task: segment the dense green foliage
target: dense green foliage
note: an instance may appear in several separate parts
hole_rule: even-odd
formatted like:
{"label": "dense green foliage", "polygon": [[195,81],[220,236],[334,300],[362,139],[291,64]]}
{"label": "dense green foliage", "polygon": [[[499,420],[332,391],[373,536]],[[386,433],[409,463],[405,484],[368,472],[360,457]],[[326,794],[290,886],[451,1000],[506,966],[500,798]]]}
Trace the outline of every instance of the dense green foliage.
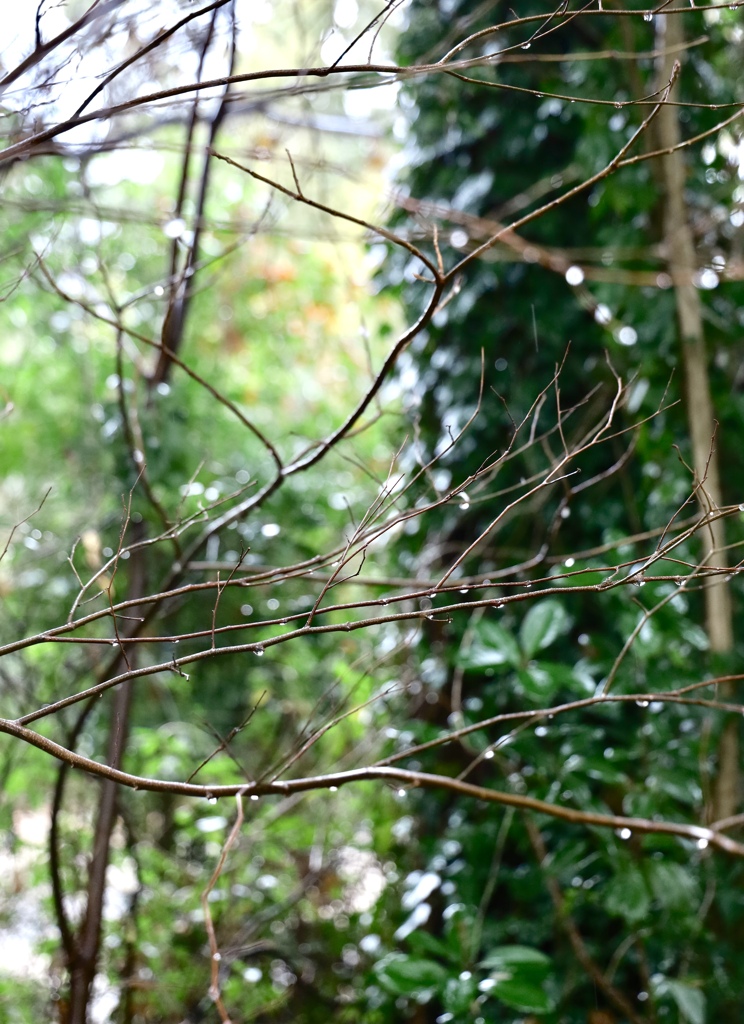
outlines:
{"label": "dense green foliage", "polygon": [[[418,442],[433,451],[452,424],[462,424],[474,408],[484,352],[485,386],[481,411],[462,446],[442,461],[460,481],[506,443],[560,363],[561,406],[567,410],[598,386],[593,400],[565,421],[569,440],[582,434],[586,411],[615,388],[609,366],[633,383],[621,418],[626,425],[648,416],[629,459],[621,459],[627,438],[589,454],[578,482],[605,471],[607,477],[583,493],[569,480],[492,531],[463,568],[468,576],[497,574],[506,566],[541,553],[522,575],[526,581],[570,568],[575,583],[592,583],[600,566],[652,555],[656,538],[623,539],[664,527],[691,495],[690,454],[684,402],[674,291],[664,273],[663,201],[657,160],[622,169],[520,230],[536,255],[525,261],[504,243],[465,270],[461,287],[409,356]],[[413,960],[424,951],[446,971],[437,985],[438,1020],[517,1020],[515,1014],[472,1000],[494,945],[516,943],[548,955],[545,970],[507,982],[503,1003],[547,1021],[626,1020],[623,1006],[598,984],[595,968],[641,1019],[738,1020],[742,977],[736,950],[742,929],[741,869],[689,844],[620,831],[615,835],[458,802],[427,794],[415,798],[418,829],[412,865],[444,877],[427,929],[451,947],[455,928],[470,940],[458,957],[408,939]],[[649,110],[623,103],[658,89],[653,58],[572,60],[572,53],[651,53],[655,34],[644,18],[597,17],[573,20],[542,40],[522,45],[539,24],[506,26],[457,53],[461,59],[512,48],[513,59],[466,71],[482,85],[443,75],[405,84],[402,102],[409,124],[407,161],[402,183],[424,218],[439,219],[439,241],[447,262],[486,239],[483,219],[507,224],[605,167]],[[613,679],[613,693],[658,692],[738,669],[743,648],[710,658],[699,587],[676,595],[674,582],[648,582],[643,589],[542,601],[523,614],[514,610],[454,616],[420,651],[422,674],[438,695],[436,720],[411,726],[421,740],[447,725],[586,697],[605,682],[626,639],[643,625]],[[576,808],[671,819],[706,817],[716,773],[716,741],[723,719],[703,709],[645,701],[559,716],[515,734],[467,777]],[[743,287],[711,273],[701,284],[726,502],[741,501],[740,437],[744,408],[738,384]],[[738,252],[740,217],[730,215],[738,175],[713,135],[705,150],[688,151],[689,196],[701,268],[721,271]],[[692,50],[682,72],[683,99],[689,103],[726,103],[734,99],[737,30],[730,13],[684,15],[687,39],[708,38]],[[508,5],[465,3],[413,4],[399,50],[402,64],[439,59],[458,38],[512,18]],[[446,565],[447,548],[479,535],[494,515],[494,487],[470,494],[467,511],[450,505],[426,533],[405,539],[405,565]],[[495,737],[486,732],[471,734],[456,752],[422,757],[428,771],[465,770]],[[418,308],[421,290],[395,253],[382,273],[399,286],[407,308]],[[685,137],[704,132],[722,119],[722,112],[689,106],[680,112]],[[497,479],[502,492],[535,473],[538,456],[506,464]],[[555,396],[550,388],[539,421],[543,430],[558,422]],[[636,148],[648,152],[659,145],[652,127]],[[675,555],[694,565],[697,538]],[[642,625],[640,611],[665,604]],[[539,255],[546,250],[558,258],[552,268]],[[520,18],[544,9],[522,4]],[[541,53],[564,57],[539,63]]]}

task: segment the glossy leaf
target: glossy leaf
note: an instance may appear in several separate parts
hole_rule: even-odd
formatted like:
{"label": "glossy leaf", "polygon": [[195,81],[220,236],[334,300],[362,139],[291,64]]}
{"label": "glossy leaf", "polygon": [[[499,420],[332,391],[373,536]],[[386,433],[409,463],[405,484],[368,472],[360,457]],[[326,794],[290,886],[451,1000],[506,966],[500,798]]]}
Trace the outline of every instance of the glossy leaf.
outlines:
{"label": "glossy leaf", "polygon": [[507,629],[491,619],[483,619],[478,624],[474,641],[458,658],[458,663],[468,669],[506,666],[517,667],[522,663],[519,647],[514,637]]}
{"label": "glossy leaf", "polygon": [[566,633],[570,626],[570,619],[561,602],[550,598],[531,606],[522,623],[519,634],[520,643],[526,658],[531,658],[540,650],[547,648],[560,636]]}
{"label": "glossy leaf", "polygon": [[545,978],[550,970],[551,959],[539,950],[530,947],[519,945],[506,945],[493,948],[478,965],[496,972],[503,972],[512,975],[528,975],[533,978]]}
{"label": "glossy leaf", "polygon": [[525,1012],[542,1013],[549,1013],[554,1007],[553,1002],[545,991],[529,981],[519,976],[512,979],[498,981],[493,988],[489,990],[488,995],[496,998],[511,1008]]}
{"label": "glossy leaf", "polygon": [[422,998],[429,998],[446,984],[448,972],[442,965],[430,959],[410,957],[403,954],[393,953],[376,965],[375,972],[380,984],[394,995]]}

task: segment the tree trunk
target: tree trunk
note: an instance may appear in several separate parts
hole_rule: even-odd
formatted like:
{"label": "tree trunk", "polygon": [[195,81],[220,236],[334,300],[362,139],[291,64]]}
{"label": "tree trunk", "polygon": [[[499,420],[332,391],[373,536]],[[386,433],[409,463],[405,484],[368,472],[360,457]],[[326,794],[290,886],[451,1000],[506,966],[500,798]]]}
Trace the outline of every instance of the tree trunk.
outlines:
{"label": "tree trunk", "polygon": [[[685,196],[685,151],[679,149],[661,157],[664,192],[664,244],[676,301],[687,413],[692,450],[692,462],[701,510],[707,514],[722,504],[719,463],[715,440],[716,424],[711,396],[700,294],[695,282],[698,269],[690,218]],[[711,818],[715,820],[734,814],[737,810],[739,783],[738,723],[731,717],[725,725],[719,741],[718,768]],[[725,654],[733,649],[733,626],[730,587],[721,577],[706,581],[704,592],[706,629],[712,654]],[[657,15],[657,47],[660,52],[657,87],[662,89],[670,79],[674,61],[681,58],[684,39],[684,16],[667,7],[664,13]],[[665,105],[657,118],[660,148],[676,147],[682,140],[677,106]],[[707,526],[703,535],[704,551],[702,556],[704,563],[713,563],[725,550],[724,520],[718,519]],[[725,683],[721,695],[725,700],[734,697]],[[679,77],[668,99],[678,99]]]}
{"label": "tree trunk", "polygon": [[[86,912],[78,933],[74,940],[74,959],[69,966],[70,980],[69,1024],[87,1024],[92,987],[97,971],[101,944],[102,920],[106,888],[106,874],[110,856],[111,838],[117,815],[118,784],[107,779],[102,782],[88,877]],[[106,762],[112,767],[121,768],[128,736],[133,684],[130,679],[119,686],[114,697]],[[129,599],[141,597],[145,592],[143,550],[135,548],[131,553]],[[125,670],[128,663],[123,654],[116,671]],[[135,606],[128,614],[136,618],[137,610]]]}

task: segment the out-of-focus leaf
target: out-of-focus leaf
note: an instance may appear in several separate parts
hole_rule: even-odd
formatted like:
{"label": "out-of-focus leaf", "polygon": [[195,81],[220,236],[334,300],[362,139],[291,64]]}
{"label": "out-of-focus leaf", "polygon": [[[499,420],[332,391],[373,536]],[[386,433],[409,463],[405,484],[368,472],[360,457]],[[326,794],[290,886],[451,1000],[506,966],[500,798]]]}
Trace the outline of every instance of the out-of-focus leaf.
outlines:
{"label": "out-of-focus leaf", "polygon": [[519,679],[526,696],[534,702],[540,704],[550,700],[562,686],[571,686],[574,682],[574,677],[570,667],[559,663],[541,662],[535,662],[530,664],[519,673]]}
{"label": "out-of-focus leaf", "polygon": [[473,644],[463,653],[458,658],[458,663],[467,669],[476,669],[506,665],[513,667],[518,667],[522,661],[517,641],[509,631],[496,622],[484,618],[478,624]]}
{"label": "out-of-focus leaf", "polygon": [[551,960],[539,950],[527,946],[517,945],[507,945],[494,948],[484,959],[479,966],[490,969],[492,977],[480,985],[481,990],[491,997],[495,997],[512,1008],[528,1012],[549,1012],[552,1008],[552,1002],[542,986],[550,971]]}
{"label": "out-of-focus leaf", "polygon": [[683,910],[692,906],[697,899],[698,891],[695,881],[690,873],[683,866],[672,861],[664,860],[651,860],[648,866],[649,882],[655,898],[664,906],[670,909]]}
{"label": "out-of-focus leaf", "polygon": [[447,1010],[454,1015],[456,1019],[467,1019],[466,1015],[473,1001],[477,996],[477,987],[475,977],[467,972],[447,981],[443,996],[443,1003]]}
{"label": "out-of-focus leaf", "polygon": [[654,985],[657,996],[669,995],[675,1002],[680,1014],[680,1019],[688,1024],[705,1024],[706,1018],[706,997],[701,988],[673,979],[663,978]]}
{"label": "out-of-focus leaf", "polygon": [[394,994],[408,996],[414,995],[419,998],[427,992],[433,992],[443,987],[447,980],[449,974],[442,965],[430,959],[410,957],[403,954],[392,953],[375,966],[375,972],[381,985]]}
{"label": "out-of-focus leaf", "polygon": [[541,988],[527,980],[523,980],[521,977],[497,982],[488,994],[497,998],[511,1008],[526,1012],[547,1013],[553,1008],[553,1004],[547,993]]}
{"label": "out-of-focus leaf", "polygon": [[532,979],[546,977],[550,969],[550,959],[539,950],[530,947],[519,945],[496,946],[478,965],[496,972],[502,972],[514,975],[518,973],[523,976],[529,975]]}
{"label": "out-of-focus leaf", "polygon": [[537,651],[547,648],[561,635],[568,631],[570,624],[570,619],[563,606],[558,600],[549,598],[532,606],[525,616],[520,629],[519,636],[521,646],[526,658],[532,658]]}
{"label": "out-of-focus leaf", "polygon": [[428,932],[419,929],[413,932],[407,939],[408,944],[414,953],[421,955],[428,952],[433,955],[441,957],[446,960],[452,960],[454,956],[455,951],[447,946],[444,942],[438,939]]}
{"label": "out-of-focus leaf", "polygon": [[641,871],[631,865],[614,875],[607,886],[604,895],[604,904],[606,911],[612,915],[624,918],[629,924],[634,925],[644,921],[648,915],[651,903],[651,896],[648,885]]}

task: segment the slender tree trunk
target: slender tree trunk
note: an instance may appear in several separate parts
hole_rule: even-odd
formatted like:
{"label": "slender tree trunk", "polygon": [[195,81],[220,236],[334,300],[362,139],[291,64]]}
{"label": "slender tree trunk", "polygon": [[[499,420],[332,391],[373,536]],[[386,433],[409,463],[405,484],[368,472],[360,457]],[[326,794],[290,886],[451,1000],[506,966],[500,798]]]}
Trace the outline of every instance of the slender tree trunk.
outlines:
{"label": "slender tree trunk", "polygon": [[[719,462],[715,439],[716,424],[712,402],[700,295],[695,283],[698,267],[685,192],[685,150],[677,150],[661,157],[664,192],[664,243],[676,301],[688,422],[692,449],[692,458],[701,509],[706,513],[722,504]],[[719,769],[711,815],[714,820],[734,814],[737,809],[739,785],[739,747],[737,722],[731,717],[721,733],[718,751]],[[730,587],[721,578],[708,580],[704,590],[706,627],[712,654],[729,653],[733,647],[733,626]],[[657,46],[659,51],[658,86],[663,87],[670,78],[674,61],[682,56],[681,45],[684,41],[684,16],[669,8],[657,16]],[[660,147],[667,148],[678,145],[682,140],[677,106],[665,105],[657,120]],[[714,562],[725,550],[725,522],[721,518],[709,524],[704,533],[704,562]],[[679,79],[669,98],[673,101],[678,97]],[[723,699],[731,699],[734,695],[727,691]]]}
{"label": "slender tree trunk", "polygon": [[[92,986],[97,972],[101,941],[103,912],[106,890],[106,874],[110,858],[111,838],[117,815],[118,784],[104,779],[101,788],[88,876],[86,912],[83,921],[74,941],[74,958],[70,966],[70,983],[69,1024],[87,1024]],[[106,763],[113,767],[121,767],[128,737],[132,694],[132,680],[120,684],[116,691],[113,704]],[[129,598],[138,598],[144,594],[144,553],[136,548],[131,554]],[[122,656],[118,672],[127,666]],[[136,606],[128,614],[137,616]]]}

